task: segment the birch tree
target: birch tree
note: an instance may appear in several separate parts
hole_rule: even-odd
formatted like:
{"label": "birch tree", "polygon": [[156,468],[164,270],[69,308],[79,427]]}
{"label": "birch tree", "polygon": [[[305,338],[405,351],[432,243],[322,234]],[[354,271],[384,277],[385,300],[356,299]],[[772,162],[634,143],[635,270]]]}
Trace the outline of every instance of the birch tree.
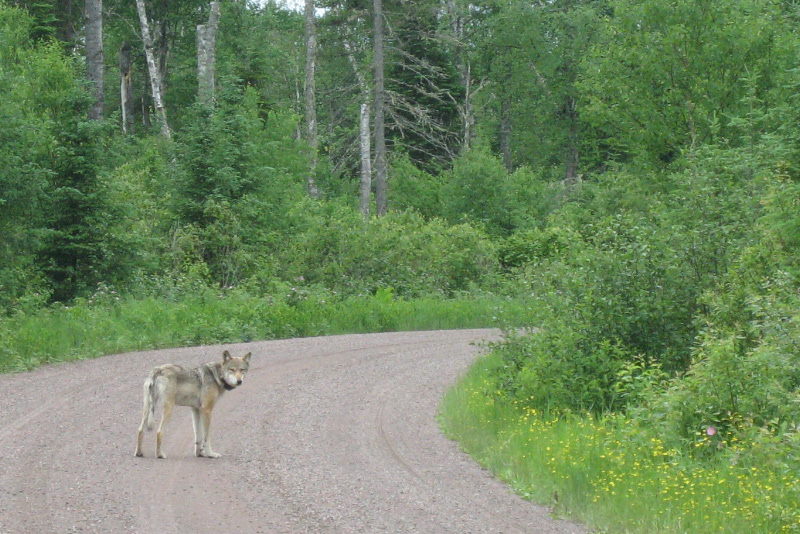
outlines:
{"label": "birch tree", "polygon": [[202,24],[197,26],[197,58],[198,80],[198,98],[201,102],[208,103],[213,103],[215,90],[216,41],[216,37],[220,14],[219,2],[213,0],[210,4],[210,12],[207,24]]}
{"label": "birch tree", "polygon": [[372,178],[371,155],[370,128],[370,89],[365,76],[359,66],[354,54],[352,46],[346,39],[343,43],[348,59],[353,68],[358,82],[361,98],[359,106],[359,143],[360,165],[360,210],[366,219],[370,216]]}
{"label": "birch tree", "polygon": [[151,34],[144,0],[136,0],[136,5],[141,27],[141,36],[144,48],[153,100],[162,135],[167,138],[171,138],[171,131],[168,124],[166,110],[163,100],[163,96],[162,92],[163,84],[161,73],[156,63],[154,52],[153,40]]}
{"label": "birch tree", "polygon": [[305,108],[305,119],[306,139],[311,149],[311,166],[307,181],[309,195],[313,198],[317,198],[319,194],[316,178],[318,152],[315,75],[317,58],[317,42],[315,18],[315,5],[314,0],[305,0],[305,8],[304,12],[305,22],[305,33],[306,55],[304,96]]}
{"label": "birch tree", "polygon": [[103,82],[103,35],[102,0],[85,0],[85,45],[87,78],[89,82],[93,99],[88,115],[90,120],[102,120],[104,103]]}

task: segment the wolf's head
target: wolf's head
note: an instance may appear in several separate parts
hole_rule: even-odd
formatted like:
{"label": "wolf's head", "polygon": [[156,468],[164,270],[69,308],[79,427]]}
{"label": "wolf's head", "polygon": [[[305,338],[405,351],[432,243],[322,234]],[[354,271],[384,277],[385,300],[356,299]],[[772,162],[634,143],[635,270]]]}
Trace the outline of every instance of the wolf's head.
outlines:
{"label": "wolf's head", "polygon": [[251,353],[249,352],[242,357],[234,357],[226,350],[223,354],[223,360],[221,370],[221,377],[227,389],[232,389],[242,384],[245,375],[249,368]]}

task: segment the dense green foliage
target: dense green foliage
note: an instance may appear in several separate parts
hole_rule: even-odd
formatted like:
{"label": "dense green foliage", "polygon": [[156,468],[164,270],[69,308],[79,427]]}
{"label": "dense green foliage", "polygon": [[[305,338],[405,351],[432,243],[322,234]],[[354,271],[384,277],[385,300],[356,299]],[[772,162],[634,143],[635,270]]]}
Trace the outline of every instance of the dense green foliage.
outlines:
{"label": "dense green foliage", "polygon": [[[800,465],[800,12],[795,2],[775,0],[643,0],[386,2],[386,138],[390,149],[388,215],[366,219],[358,209],[360,159],[359,111],[372,104],[372,21],[369,2],[319,1],[317,78],[318,154],[303,139],[304,23],[301,14],[273,5],[223,4],[218,36],[215,97],[198,101],[195,28],[207,21],[209,5],[191,0],[148,4],[172,137],[159,136],[133,5],[106,2],[105,120],[89,122],[90,92],[85,81],[80,16],[66,0],[0,2],[0,368],[21,370],[45,361],[144,347],[414,326],[472,325],[497,315],[489,302],[530,302],[531,315],[515,314],[515,326],[530,326],[496,347],[483,392],[509,412],[572,424],[585,419],[637,442],[657,436],[663,446],[699,468],[732,465],[764,470],[766,481]],[[125,42],[131,43],[134,130],[122,133],[120,79],[112,58]],[[780,497],[772,516],[755,525],[798,530]],[[412,320],[437,301],[458,320]],[[306,190],[312,165],[321,194],[312,200]],[[112,331],[108,344],[89,342]],[[456,301],[481,312],[471,317]],[[711,435],[714,446],[697,445]]]}

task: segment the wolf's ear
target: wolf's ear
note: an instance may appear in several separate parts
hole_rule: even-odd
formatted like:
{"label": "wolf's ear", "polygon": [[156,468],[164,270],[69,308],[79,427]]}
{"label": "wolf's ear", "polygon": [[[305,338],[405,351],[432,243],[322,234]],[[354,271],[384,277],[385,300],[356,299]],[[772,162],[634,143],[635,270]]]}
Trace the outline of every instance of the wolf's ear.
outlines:
{"label": "wolf's ear", "polygon": [[243,358],[245,362],[247,362],[249,365],[251,354],[252,356],[251,352],[248,352]]}
{"label": "wolf's ear", "polygon": [[228,362],[231,358],[231,356],[230,354],[226,349],[223,353],[223,363],[224,363]]}

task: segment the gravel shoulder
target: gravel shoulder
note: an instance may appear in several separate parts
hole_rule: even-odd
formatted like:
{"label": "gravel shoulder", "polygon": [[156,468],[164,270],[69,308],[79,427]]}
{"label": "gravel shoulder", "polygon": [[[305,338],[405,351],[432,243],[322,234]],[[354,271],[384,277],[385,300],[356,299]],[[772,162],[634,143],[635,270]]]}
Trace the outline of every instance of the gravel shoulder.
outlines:
{"label": "gravel shoulder", "polygon": [[[442,435],[435,420],[440,397],[481,351],[478,341],[498,336],[492,329],[337,336],[122,354],[86,361],[47,367],[28,373],[1,376],[0,441],[4,467],[0,471],[0,534],[34,533],[215,533],[408,532],[435,533],[585,533],[584,526],[551,518],[548,510],[518,498]],[[213,414],[212,435],[215,450],[224,456],[217,460],[194,458],[190,410],[178,407],[165,433],[166,460],[154,459],[155,434],[147,433],[144,459],[132,456],[141,412],[141,386],[151,366],[169,362],[192,366],[219,358],[224,347],[236,354],[253,351],[251,369],[242,387],[222,397]]]}

